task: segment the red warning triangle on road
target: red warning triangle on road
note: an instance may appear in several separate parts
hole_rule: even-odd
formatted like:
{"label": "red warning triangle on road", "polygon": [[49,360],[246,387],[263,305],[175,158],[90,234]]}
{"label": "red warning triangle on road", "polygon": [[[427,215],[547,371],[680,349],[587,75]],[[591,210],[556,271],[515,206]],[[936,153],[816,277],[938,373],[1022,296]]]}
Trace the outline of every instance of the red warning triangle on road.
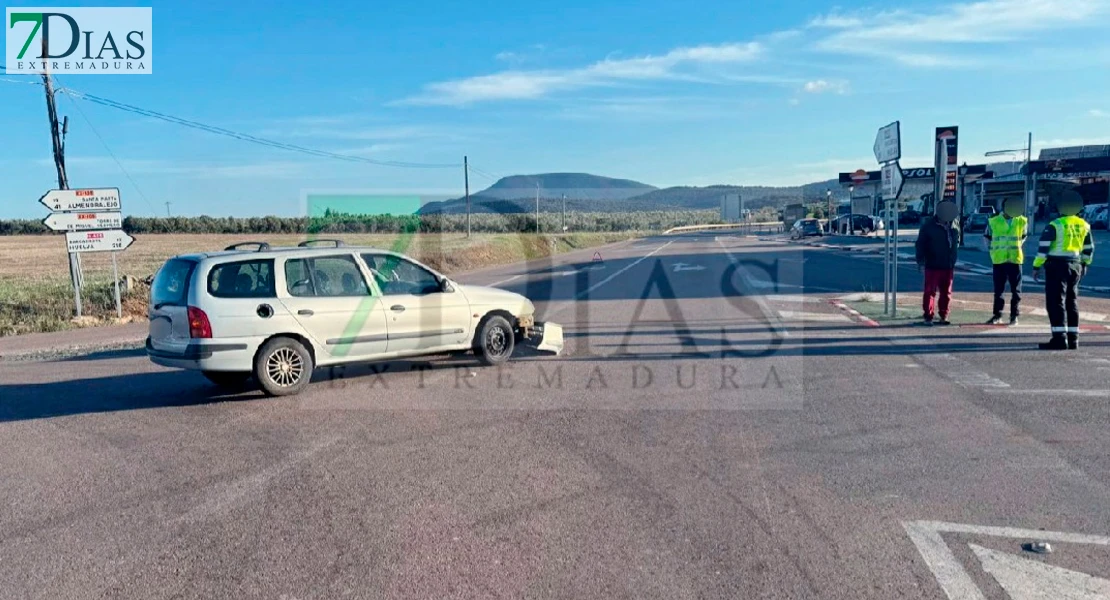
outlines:
{"label": "red warning triangle on road", "polygon": [[603,262],[603,260],[600,254],[600,252],[595,252],[592,261],[595,262]]}

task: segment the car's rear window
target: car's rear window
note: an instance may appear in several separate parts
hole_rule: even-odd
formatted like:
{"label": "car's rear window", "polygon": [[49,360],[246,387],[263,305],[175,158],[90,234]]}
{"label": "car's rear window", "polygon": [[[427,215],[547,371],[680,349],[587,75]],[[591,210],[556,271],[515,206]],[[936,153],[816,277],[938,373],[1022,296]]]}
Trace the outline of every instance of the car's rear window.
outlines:
{"label": "car's rear window", "polygon": [[189,282],[196,265],[194,261],[179,259],[171,259],[164,264],[157,274],[152,284],[151,295],[151,305],[156,307],[167,306],[184,306],[187,301]]}
{"label": "car's rear window", "polygon": [[212,268],[208,277],[208,291],[211,296],[224,298],[271,298],[276,297],[272,259],[255,259],[221,264]]}

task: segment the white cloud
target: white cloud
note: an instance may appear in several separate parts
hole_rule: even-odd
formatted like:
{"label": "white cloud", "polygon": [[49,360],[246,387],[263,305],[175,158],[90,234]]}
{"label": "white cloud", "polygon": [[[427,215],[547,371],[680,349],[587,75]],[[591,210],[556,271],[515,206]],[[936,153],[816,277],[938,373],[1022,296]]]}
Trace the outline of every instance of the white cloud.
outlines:
{"label": "white cloud", "polygon": [[407,104],[440,105],[464,105],[484,101],[534,99],[559,91],[611,85],[621,82],[675,79],[686,79],[697,76],[697,70],[717,66],[752,62],[761,56],[765,48],[758,42],[749,42],[676,48],[664,54],[629,58],[608,58],[581,68],[557,70],[513,70],[461,79],[427,84],[423,93],[401,102]]}
{"label": "white cloud", "polygon": [[806,82],[803,87],[803,90],[808,93],[817,94],[827,93],[844,94],[848,92],[848,83],[845,81],[835,81],[831,82],[823,79],[819,79]]}
{"label": "white cloud", "polygon": [[[983,0],[965,4],[954,4],[926,13],[897,10],[859,18],[837,14],[817,18],[810,22],[811,27],[829,29],[834,32],[817,41],[816,48],[824,51],[886,58],[910,66],[925,67],[975,66],[984,62],[972,51],[981,50],[984,44],[1019,42],[1038,32],[1058,31],[1064,28],[1090,26],[1097,22],[1095,17],[1110,15],[1110,4],[1104,0]],[[943,44],[964,46],[943,51],[936,49]]]}
{"label": "white cloud", "polygon": [[515,52],[509,51],[502,51],[494,56],[495,60],[506,62],[514,62],[520,59],[520,55]]}
{"label": "white cloud", "polygon": [[1100,109],[1092,109],[1087,113],[1091,116],[1097,118],[1110,118],[1110,112],[1105,111]]}
{"label": "white cloud", "polygon": [[838,14],[831,14],[813,18],[807,25],[808,28],[824,28],[843,29],[861,27],[865,26],[864,22],[861,18],[852,16],[846,16]]}

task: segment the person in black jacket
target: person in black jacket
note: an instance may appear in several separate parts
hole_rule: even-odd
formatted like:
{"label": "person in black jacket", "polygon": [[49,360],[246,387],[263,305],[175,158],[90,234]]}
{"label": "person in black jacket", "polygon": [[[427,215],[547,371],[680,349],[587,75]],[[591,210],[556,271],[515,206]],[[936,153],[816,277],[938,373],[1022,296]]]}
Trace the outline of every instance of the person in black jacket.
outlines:
{"label": "person in black jacket", "polygon": [[[950,201],[938,203],[935,215],[924,222],[920,229],[915,246],[917,265],[924,270],[923,317],[923,325],[934,325],[934,316],[939,316],[936,325],[949,325],[948,321],[954,274],[960,237],[959,227],[954,224],[958,211],[956,205]],[[939,307],[936,301],[939,294]]]}

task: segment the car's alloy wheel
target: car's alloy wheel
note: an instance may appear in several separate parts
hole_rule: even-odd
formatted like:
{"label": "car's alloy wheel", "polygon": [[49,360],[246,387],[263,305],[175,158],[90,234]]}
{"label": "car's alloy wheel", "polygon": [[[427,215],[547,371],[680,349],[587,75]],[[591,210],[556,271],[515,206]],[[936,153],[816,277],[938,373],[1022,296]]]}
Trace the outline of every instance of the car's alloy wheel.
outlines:
{"label": "car's alloy wheel", "polygon": [[272,396],[291,395],[301,392],[309,383],[314,367],[311,355],[304,345],[292,338],[279,337],[272,339],[262,346],[255,358],[254,376],[265,393]]}
{"label": "car's alloy wheel", "polygon": [[274,384],[280,387],[290,387],[296,384],[304,374],[304,362],[294,351],[288,348],[279,348],[266,359],[267,375]]}

